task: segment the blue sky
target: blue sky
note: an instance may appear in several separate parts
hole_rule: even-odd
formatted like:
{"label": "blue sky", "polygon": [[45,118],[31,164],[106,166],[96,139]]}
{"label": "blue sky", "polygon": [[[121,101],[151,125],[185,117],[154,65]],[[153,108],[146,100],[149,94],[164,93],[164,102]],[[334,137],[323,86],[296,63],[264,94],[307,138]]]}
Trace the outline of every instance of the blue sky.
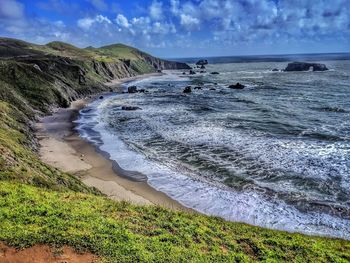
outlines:
{"label": "blue sky", "polygon": [[167,0],[163,1],[153,0],[139,0],[135,1],[117,0],[79,0],[75,1],[63,0],[0,0],[0,36],[19,38],[28,41],[41,44],[56,40],[68,42],[80,47],[92,46],[96,47],[113,43],[123,43],[131,45],[161,57],[177,57],[274,54],[341,52],[350,52],[350,0]]}

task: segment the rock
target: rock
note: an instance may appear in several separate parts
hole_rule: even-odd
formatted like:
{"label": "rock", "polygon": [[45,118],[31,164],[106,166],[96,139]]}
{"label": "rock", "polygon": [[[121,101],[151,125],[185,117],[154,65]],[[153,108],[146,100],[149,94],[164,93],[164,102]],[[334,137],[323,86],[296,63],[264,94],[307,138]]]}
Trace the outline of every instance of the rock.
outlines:
{"label": "rock", "polygon": [[136,106],[122,106],[121,109],[127,111],[141,110],[141,108]]}
{"label": "rock", "polygon": [[183,93],[191,93],[192,92],[191,87],[192,86],[188,86],[184,88],[186,89],[183,90]]}
{"label": "rock", "polygon": [[228,87],[228,88],[233,89],[244,89],[245,86],[239,83],[235,83],[237,84],[233,84]]}
{"label": "rock", "polygon": [[40,69],[39,65],[35,64],[32,66],[37,70],[41,72],[42,72],[41,67]]}
{"label": "rock", "polygon": [[204,69],[205,69],[205,66],[203,65],[199,68]]}
{"label": "rock", "polygon": [[196,89],[201,90],[203,88],[199,86],[197,86],[193,88]]}
{"label": "rock", "polygon": [[190,70],[189,74],[192,75],[196,74],[196,72],[192,70]]}
{"label": "rock", "polygon": [[101,96],[100,95],[99,99],[103,99],[105,97]]}
{"label": "rock", "polygon": [[137,93],[137,86],[129,86],[128,89],[128,93]]}
{"label": "rock", "polygon": [[208,89],[214,91],[217,89],[213,88]]}
{"label": "rock", "polygon": [[206,71],[202,71],[204,70],[200,71],[200,73],[206,73]]}
{"label": "rock", "polygon": [[212,72],[209,74],[216,75],[221,74],[218,72]]}
{"label": "rock", "polygon": [[275,68],[271,70],[274,72],[278,72],[280,70],[276,68]]}
{"label": "rock", "polygon": [[204,66],[202,65],[207,65],[208,63],[209,62],[205,59],[202,59],[198,61],[197,60],[196,65],[197,65]]}
{"label": "rock", "polygon": [[140,93],[145,93],[146,92],[145,89],[141,89],[137,91]]}
{"label": "rock", "polygon": [[284,71],[323,71],[329,70],[328,69],[325,64],[315,63],[297,62],[293,62],[288,64]]}
{"label": "rock", "polygon": [[158,73],[162,73],[162,70],[160,69],[157,70]]}
{"label": "rock", "polygon": [[181,73],[184,75],[186,75],[186,72]]}

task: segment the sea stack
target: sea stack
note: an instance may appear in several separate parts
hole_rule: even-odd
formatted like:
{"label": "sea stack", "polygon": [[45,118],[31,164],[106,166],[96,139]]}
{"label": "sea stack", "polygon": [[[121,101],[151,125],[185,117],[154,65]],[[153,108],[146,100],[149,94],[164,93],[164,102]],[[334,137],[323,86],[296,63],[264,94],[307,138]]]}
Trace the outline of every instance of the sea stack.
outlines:
{"label": "sea stack", "polygon": [[208,64],[208,60],[204,59],[200,59],[202,60],[198,60],[196,63],[197,66],[203,66]]}
{"label": "sea stack", "polygon": [[329,70],[328,69],[325,64],[317,63],[298,62],[293,62],[288,64],[284,71],[323,71]]}

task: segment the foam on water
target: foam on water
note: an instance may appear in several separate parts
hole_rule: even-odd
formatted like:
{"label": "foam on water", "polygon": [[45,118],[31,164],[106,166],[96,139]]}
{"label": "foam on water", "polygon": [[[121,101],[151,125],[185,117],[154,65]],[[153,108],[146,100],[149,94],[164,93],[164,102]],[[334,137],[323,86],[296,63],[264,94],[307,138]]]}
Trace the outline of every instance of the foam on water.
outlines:
{"label": "foam on water", "polygon": [[[77,126],[81,136],[95,144],[101,150],[109,153],[111,159],[115,160],[125,170],[137,171],[147,175],[149,184],[185,205],[204,213],[222,217],[228,220],[239,221],[270,228],[350,239],[350,218],[346,215],[349,211],[347,203],[341,204],[341,196],[348,195],[350,186],[349,167],[350,146],[339,141],[324,141],[315,143],[307,137],[299,131],[289,139],[282,136],[269,135],[264,131],[248,129],[242,131],[240,127],[245,127],[245,120],[256,118],[252,115],[257,110],[265,110],[267,115],[273,108],[274,114],[286,114],[282,106],[280,110],[276,107],[265,103],[263,97],[255,96],[251,97],[239,91],[239,97],[226,97],[227,100],[250,108],[246,111],[236,110],[235,121],[227,122],[231,115],[226,112],[226,106],[221,103],[222,96],[230,95],[232,91],[225,88],[226,83],[220,83],[217,87],[219,92],[199,91],[193,96],[185,96],[180,92],[158,92],[165,86],[185,85],[191,78],[180,76],[181,72],[144,80],[138,80],[137,84],[150,89],[151,98],[146,99],[142,94],[112,96],[91,103],[87,110],[82,111]],[[224,184],[226,177],[209,170],[202,164],[192,165],[192,158],[188,151],[199,156],[203,163],[215,164],[216,170],[220,169],[230,175],[244,175],[245,182],[241,188],[234,187]],[[139,105],[143,110],[132,112],[120,111],[120,105]],[[280,122],[276,119],[274,126],[299,127],[291,120]],[[343,132],[346,140],[346,125],[340,122],[338,135]],[[194,115],[205,112],[205,118],[201,119]],[[223,108],[219,115],[215,115],[218,106]],[[256,86],[252,83],[248,83],[253,93]],[[313,207],[307,203],[321,203],[317,206]],[[182,158],[187,158],[185,164],[178,161]],[[173,100],[171,104],[166,103],[165,98]],[[257,127],[262,124],[257,117]],[[205,79],[199,79],[205,83],[210,83]],[[209,78],[213,76],[203,76],[199,78]],[[204,103],[197,103],[204,100],[210,96]],[[199,101],[191,101],[196,97]],[[325,130],[321,133],[332,132]],[[178,158],[172,158],[178,154]]]}

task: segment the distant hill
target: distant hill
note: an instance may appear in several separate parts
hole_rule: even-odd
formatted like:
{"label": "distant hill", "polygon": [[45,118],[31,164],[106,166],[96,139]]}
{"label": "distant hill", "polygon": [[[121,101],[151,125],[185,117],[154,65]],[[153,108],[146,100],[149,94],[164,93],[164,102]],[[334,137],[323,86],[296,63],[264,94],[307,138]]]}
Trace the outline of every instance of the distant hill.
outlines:
{"label": "distant hill", "polygon": [[32,111],[39,110],[45,113],[54,106],[68,106],[71,101],[77,98],[110,89],[104,83],[114,79],[119,79],[157,71],[165,69],[186,69],[190,68],[187,64],[159,59],[135,48],[121,44],[117,44],[96,48],[91,47],[82,49],[67,43],[55,41],[44,45],[38,45],[15,39],[5,38],[0,38],[0,85],[0,99],[19,103],[17,107],[29,107]]}

